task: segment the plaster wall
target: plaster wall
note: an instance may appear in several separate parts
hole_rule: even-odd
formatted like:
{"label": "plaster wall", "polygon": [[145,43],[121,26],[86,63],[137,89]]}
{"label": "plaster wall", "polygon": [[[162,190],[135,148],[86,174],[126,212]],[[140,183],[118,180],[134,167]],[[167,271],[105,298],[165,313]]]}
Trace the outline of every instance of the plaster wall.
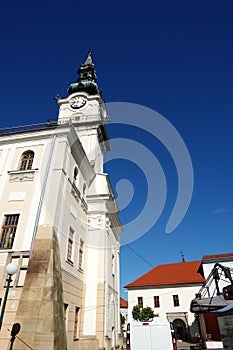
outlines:
{"label": "plaster wall", "polygon": [[[31,235],[33,231],[36,215],[36,209],[38,206],[41,188],[41,176],[43,172],[40,171],[43,157],[46,153],[45,149],[47,148],[48,140],[44,139],[42,140],[30,140],[27,142],[23,140],[13,142],[12,140],[7,146],[3,144],[0,146],[2,149],[2,156],[0,160],[2,172],[1,180],[1,207],[5,209],[1,213],[0,219],[2,223],[5,214],[20,214],[16,238],[15,237],[13,248],[16,250],[29,250],[31,243]],[[22,153],[27,150],[33,150],[35,157],[33,163],[33,167],[31,171],[22,172],[17,170]]]}
{"label": "plaster wall", "polygon": [[[132,310],[134,306],[138,304],[138,297],[143,297],[143,307],[151,307],[157,315],[159,316],[155,318],[155,321],[162,322],[168,321],[167,317],[167,313],[187,313],[188,317],[188,324],[191,325],[194,321],[194,314],[189,311],[190,305],[191,300],[195,298],[195,295],[199,290],[201,286],[199,283],[195,285],[189,285],[175,286],[156,288],[149,288],[133,290],[128,290],[128,318],[129,322],[133,322],[132,314]],[[179,295],[179,306],[174,307],[173,300],[173,295]],[[159,308],[154,308],[154,296],[159,296],[160,304]]]}

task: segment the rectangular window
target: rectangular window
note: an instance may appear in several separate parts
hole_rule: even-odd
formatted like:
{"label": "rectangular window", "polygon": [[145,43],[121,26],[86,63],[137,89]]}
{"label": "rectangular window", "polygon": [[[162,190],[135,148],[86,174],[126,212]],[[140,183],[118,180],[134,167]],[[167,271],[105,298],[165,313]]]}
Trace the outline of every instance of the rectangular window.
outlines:
{"label": "rectangular window", "polygon": [[112,255],[112,276],[115,276],[115,256],[113,252]]}
{"label": "rectangular window", "polygon": [[11,215],[5,215],[4,220],[4,224],[2,225],[2,229],[0,235],[0,249],[11,249],[13,246],[15,236],[18,222],[19,216],[19,214],[15,214]]}
{"label": "rectangular window", "polygon": [[24,268],[20,269],[19,277],[17,285],[17,287],[23,287],[25,281],[27,270],[28,269],[22,269]]}
{"label": "rectangular window", "polygon": [[139,308],[143,308],[143,297],[138,297],[138,304]]}
{"label": "rectangular window", "polygon": [[74,336],[73,334],[74,339],[77,339],[79,336],[79,313],[80,309],[79,307],[75,307],[74,323]]}
{"label": "rectangular window", "polygon": [[[13,253],[12,255],[10,252],[9,257],[9,259],[7,263],[14,263],[18,268],[16,274],[12,275],[12,279],[11,286],[12,287],[16,288],[23,287],[25,280],[26,277],[29,260],[29,253],[26,253],[26,252],[22,254],[17,254]],[[7,281],[6,280],[5,283],[5,287],[7,283]]]}
{"label": "rectangular window", "polygon": [[67,260],[70,262],[72,262],[73,254],[73,244],[74,234],[74,230],[70,227],[68,240],[67,253]]}
{"label": "rectangular window", "polygon": [[155,308],[159,308],[160,306],[159,296],[154,296],[154,306]]}
{"label": "rectangular window", "polygon": [[81,238],[80,240],[79,253],[79,257],[78,268],[81,270],[83,270],[83,254],[84,246],[84,242]]}
{"label": "rectangular window", "polygon": [[22,255],[16,256],[12,256],[12,262],[15,262],[18,266],[18,271],[16,275],[17,276],[16,281],[16,286],[19,287],[23,287],[25,280],[28,266],[29,260],[29,254],[24,254]]}
{"label": "rectangular window", "polygon": [[179,299],[178,295],[173,295],[173,302],[175,307],[178,306],[179,306]]}
{"label": "rectangular window", "polygon": [[68,304],[64,303],[64,320],[66,328],[67,330],[68,316]]}

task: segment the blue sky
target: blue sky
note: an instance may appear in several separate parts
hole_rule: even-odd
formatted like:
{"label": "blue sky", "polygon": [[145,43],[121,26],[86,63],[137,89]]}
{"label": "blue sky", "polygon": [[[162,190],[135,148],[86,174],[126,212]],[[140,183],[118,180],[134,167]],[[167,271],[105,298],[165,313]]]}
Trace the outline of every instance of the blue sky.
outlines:
{"label": "blue sky", "polygon": [[[53,98],[57,94],[66,97],[69,84],[77,79],[76,70],[84,60],[89,49],[93,50],[93,56],[99,84],[106,102],[127,102],[151,108],[167,119],[180,134],[189,152],[192,161],[194,176],[194,187],[192,199],[187,212],[179,226],[170,234],[165,233],[165,229],[177,195],[177,175],[173,159],[163,144],[142,129],[108,126],[109,133],[112,138],[123,137],[136,140],[156,155],[165,175],[167,186],[166,203],[160,217],[152,228],[138,240],[121,248],[121,285],[127,284],[157,264],[181,261],[180,250],[184,253],[186,260],[198,260],[205,254],[232,252],[233,206],[233,169],[232,165],[233,133],[233,3],[229,1],[166,1],[122,2],[78,2],[72,0],[66,3],[57,1],[23,2],[5,2],[0,5],[1,56],[0,60],[1,92],[1,118],[0,127],[36,123],[56,118],[58,109]],[[106,164],[114,189],[120,178],[129,179],[134,189],[132,201],[120,214],[123,224],[133,220],[143,208],[147,191],[147,175],[133,162],[119,159]],[[126,297],[122,287],[121,296]]]}

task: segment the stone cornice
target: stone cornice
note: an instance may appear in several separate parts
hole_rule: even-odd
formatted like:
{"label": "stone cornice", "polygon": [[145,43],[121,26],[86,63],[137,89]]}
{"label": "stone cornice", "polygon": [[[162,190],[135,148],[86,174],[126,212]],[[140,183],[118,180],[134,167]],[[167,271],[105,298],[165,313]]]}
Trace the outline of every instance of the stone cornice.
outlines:
{"label": "stone cornice", "polygon": [[25,141],[35,141],[35,139],[38,144],[39,140],[49,139],[52,135],[58,135],[60,136],[65,135],[69,132],[70,128],[71,125],[67,124],[63,124],[56,127],[50,127],[41,129],[23,130],[25,131],[20,130],[17,132],[5,134],[0,135],[0,144],[7,144]]}
{"label": "stone cornice", "polygon": [[16,182],[33,181],[34,179],[34,175],[37,170],[38,172],[38,169],[31,169],[27,170],[14,170],[8,171],[8,173],[10,177],[9,181],[12,182]]}

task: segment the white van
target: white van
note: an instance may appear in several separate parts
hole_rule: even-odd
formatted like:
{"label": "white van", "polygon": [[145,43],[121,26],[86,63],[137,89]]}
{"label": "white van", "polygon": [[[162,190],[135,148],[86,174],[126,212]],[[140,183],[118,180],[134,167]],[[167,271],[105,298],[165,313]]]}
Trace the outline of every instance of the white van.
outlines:
{"label": "white van", "polygon": [[155,322],[139,322],[135,323],[127,324],[126,350],[177,350],[177,346],[173,326],[168,322],[161,323]]}

